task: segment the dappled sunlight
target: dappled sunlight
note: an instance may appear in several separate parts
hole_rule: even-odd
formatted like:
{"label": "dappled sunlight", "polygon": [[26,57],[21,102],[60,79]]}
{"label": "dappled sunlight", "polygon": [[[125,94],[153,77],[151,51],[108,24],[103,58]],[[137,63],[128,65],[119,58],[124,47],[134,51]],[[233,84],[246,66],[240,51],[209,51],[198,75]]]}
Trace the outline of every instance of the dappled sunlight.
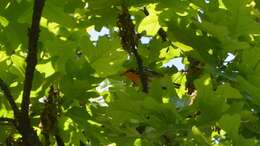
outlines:
{"label": "dappled sunlight", "polygon": [[204,85],[206,86],[210,84],[211,82],[211,78],[209,76],[208,78],[204,80]]}
{"label": "dappled sunlight", "polygon": [[54,0],[13,0],[12,2],[0,0],[0,145],[38,145],[105,146],[173,146],[181,145],[194,146],[215,145],[254,146],[260,144],[259,138],[260,122],[258,116],[260,104],[260,54],[259,46],[260,42],[260,2],[256,0],[240,0],[236,1],[226,0],[163,0],[159,1],[135,0],[124,1],[120,0]]}
{"label": "dappled sunlight", "polygon": [[36,67],[36,68],[40,73],[44,73],[45,74],[45,78],[46,78],[54,74],[55,72],[54,68],[53,67],[51,62],[49,62],[45,64],[38,64]]}

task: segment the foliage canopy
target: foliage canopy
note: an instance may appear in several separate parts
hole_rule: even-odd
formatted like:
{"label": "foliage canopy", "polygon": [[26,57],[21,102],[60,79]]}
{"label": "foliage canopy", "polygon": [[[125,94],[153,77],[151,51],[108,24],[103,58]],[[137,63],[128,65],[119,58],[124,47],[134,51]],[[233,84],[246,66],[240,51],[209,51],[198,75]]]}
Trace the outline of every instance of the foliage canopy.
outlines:
{"label": "foliage canopy", "polygon": [[[260,64],[260,0],[254,0],[45,0],[0,0],[0,88],[0,144],[19,145],[23,144],[32,145],[77,145],[99,146],[103,145],[132,146],[173,146],[218,145],[251,146],[260,145]],[[134,70],[140,79],[138,82],[129,80],[124,74],[129,69]],[[171,63],[175,59],[181,59],[185,69],[179,69]],[[108,33],[102,34],[106,29]]]}

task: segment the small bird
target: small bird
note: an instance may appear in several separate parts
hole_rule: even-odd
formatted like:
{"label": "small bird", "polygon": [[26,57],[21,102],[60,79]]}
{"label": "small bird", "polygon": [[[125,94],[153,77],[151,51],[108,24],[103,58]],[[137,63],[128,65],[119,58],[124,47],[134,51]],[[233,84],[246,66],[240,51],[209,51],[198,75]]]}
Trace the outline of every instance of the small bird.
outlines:
{"label": "small bird", "polygon": [[[138,70],[136,69],[129,69],[122,73],[122,75],[124,75],[128,80],[132,81],[134,86],[139,86],[141,85],[140,74]],[[155,71],[152,70],[148,68],[144,68],[144,73],[148,80],[149,81],[150,81],[154,78],[159,78],[164,77],[164,75]],[[181,85],[178,83],[173,83],[176,89],[180,88]]]}
{"label": "small bird", "polygon": [[[132,81],[134,86],[138,86],[141,85],[140,74],[138,70],[136,69],[129,69],[127,70],[121,74],[125,76],[126,76],[127,79],[131,81]],[[149,82],[152,78],[157,77],[163,77],[163,74],[161,74],[157,72],[147,68],[144,68],[144,74],[147,78]]]}

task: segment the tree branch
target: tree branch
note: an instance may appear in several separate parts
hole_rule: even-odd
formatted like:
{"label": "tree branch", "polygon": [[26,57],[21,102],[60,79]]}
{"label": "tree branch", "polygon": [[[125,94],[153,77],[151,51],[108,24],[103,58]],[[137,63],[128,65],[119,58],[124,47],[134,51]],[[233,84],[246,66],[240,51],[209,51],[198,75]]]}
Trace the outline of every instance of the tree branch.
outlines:
{"label": "tree branch", "polygon": [[123,49],[129,53],[131,56],[132,54],[134,55],[138,66],[138,70],[140,75],[140,80],[142,84],[143,92],[148,93],[148,81],[147,77],[144,72],[144,68],[142,59],[137,50],[139,38],[135,31],[135,27],[132,21],[127,7],[123,6],[122,7],[122,14],[119,15],[119,19],[117,23],[118,26],[120,31],[121,42]]}
{"label": "tree branch", "polygon": [[10,91],[6,83],[0,78],[0,86],[1,90],[5,93],[4,94],[6,97],[9,103],[10,104],[12,109],[14,113],[14,115],[18,115],[19,114],[19,110],[14,100],[13,96],[12,96]]}
{"label": "tree branch", "polygon": [[27,115],[28,115],[29,111],[30,97],[30,93],[32,88],[33,76],[37,62],[37,43],[39,36],[40,29],[39,26],[40,21],[42,12],[44,5],[45,0],[35,0],[34,3],[33,13],[32,22],[30,29],[28,31],[28,38],[29,36],[28,45],[28,55],[26,59],[27,66],[26,67],[24,84],[23,95],[21,107],[23,113]]}

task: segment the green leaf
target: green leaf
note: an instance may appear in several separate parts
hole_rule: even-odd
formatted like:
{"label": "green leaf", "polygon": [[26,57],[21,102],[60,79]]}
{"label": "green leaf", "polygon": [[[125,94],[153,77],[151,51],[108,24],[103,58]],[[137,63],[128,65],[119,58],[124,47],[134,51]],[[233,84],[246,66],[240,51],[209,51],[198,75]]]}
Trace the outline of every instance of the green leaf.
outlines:
{"label": "green leaf", "polygon": [[254,146],[255,144],[254,140],[252,139],[246,139],[239,135],[240,119],[241,121],[240,115],[236,114],[234,115],[225,115],[220,119],[219,123],[222,128],[226,131],[233,141],[235,145],[248,146]]}
{"label": "green leaf", "polygon": [[241,42],[236,39],[238,38],[233,38],[230,36],[230,32],[227,26],[223,26],[214,24],[206,21],[201,22],[203,23],[196,23],[200,28],[208,32],[218,39],[222,44],[225,49],[228,50],[244,49],[249,47],[249,45],[245,42]]}
{"label": "green leaf", "polygon": [[0,51],[0,62],[5,61],[8,57],[6,53],[4,51]]}
{"label": "green leaf", "polygon": [[218,91],[215,93],[212,88],[211,80],[210,76],[206,74],[199,79],[195,80],[195,86],[197,90],[197,97],[196,97],[198,101],[197,101],[202,114],[201,119],[201,120],[205,122],[208,121],[213,121],[219,119],[222,114],[225,111],[229,108],[225,101],[225,96],[221,95],[217,95],[216,93],[220,93],[222,92]]}
{"label": "green leaf", "polygon": [[111,39],[107,37],[103,37],[97,42],[97,46],[94,48],[87,48],[87,51],[86,49],[88,60],[89,60],[92,67],[96,70],[97,74],[101,77],[105,77],[111,75],[112,75],[123,69],[122,65],[123,63],[127,58],[127,54],[122,49],[121,51],[121,46],[119,38],[116,37]]}
{"label": "green leaf", "polygon": [[248,34],[254,33],[252,34],[258,33],[258,34],[260,33],[259,29],[260,27],[258,23],[256,23],[250,15],[250,8],[249,8],[245,6],[253,0],[239,0],[235,3],[227,0],[225,0],[223,1],[225,5],[230,12],[231,13],[229,21],[229,27],[233,36],[238,36]]}
{"label": "green leaf", "polygon": [[197,142],[198,141],[200,144],[205,145],[210,145],[209,141],[204,135],[198,128],[199,127],[193,126],[192,128],[192,132]]}
{"label": "green leaf", "polygon": [[[45,8],[43,12],[43,16],[47,18],[48,20],[52,22],[56,22],[65,26],[70,27],[75,27],[76,25],[76,23],[73,17],[65,12],[63,7],[64,3],[61,4],[62,1],[58,2],[59,1],[46,1]],[[54,14],[56,15],[53,15]]]}
{"label": "green leaf", "polygon": [[73,107],[67,111],[66,114],[69,117],[75,122],[78,124],[79,124],[84,127],[84,124],[86,127],[87,121],[88,119],[89,121],[90,117],[90,116],[86,110],[82,108],[77,107]]}
{"label": "green leaf", "polygon": [[226,84],[218,86],[217,91],[214,93],[222,97],[229,99],[241,99],[242,97],[242,96],[238,90],[234,88],[232,88],[229,84]]}
{"label": "green leaf", "polygon": [[54,74],[55,72],[55,71],[51,63],[52,62],[48,62],[43,64],[38,64],[36,67],[36,68],[40,73],[44,73],[45,74],[45,78],[46,78]]}
{"label": "green leaf", "polygon": [[144,31],[146,31],[147,35],[149,36],[153,36],[157,34],[157,32],[160,28],[161,27],[159,23],[158,16],[159,12],[155,10],[156,6],[156,4],[151,4],[146,7],[150,14],[151,15],[149,15],[143,19],[138,27],[138,32],[140,33]]}
{"label": "green leaf", "polygon": [[9,22],[5,17],[1,16],[0,17],[0,24],[4,27],[8,26]]}
{"label": "green leaf", "polygon": [[[48,106],[51,100],[43,104],[41,100],[48,96],[50,87],[54,85],[60,100],[56,104],[60,110],[59,116],[55,117],[58,121],[56,130],[63,140],[65,145],[80,145],[84,144],[90,146],[116,145],[121,146],[167,146],[176,145],[180,146],[215,145],[253,146],[259,145],[260,129],[259,123],[260,99],[260,58],[260,11],[259,0],[151,0],[57,0],[53,1],[47,0],[41,17],[39,39],[37,43],[37,64],[34,73],[32,89],[30,96],[30,117],[34,129],[36,129],[40,140],[44,142],[42,127],[39,121],[44,104]],[[32,23],[34,0],[0,0],[0,78],[6,82],[17,106],[21,105],[26,63],[25,59],[28,54],[28,30]],[[121,38],[117,23],[119,15],[122,14],[122,7],[128,8],[140,42],[136,47],[143,64],[147,70],[153,70],[162,75],[148,77],[149,93],[143,93],[141,85],[135,84],[125,76],[124,71],[139,68],[135,56],[122,48],[122,41],[136,38]],[[0,145],[6,144],[13,137],[18,140],[19,129],[6,122],[0,120]],[[0,91],[0,117],[7,117],[14,118],[13,111],[2,91]],[[181,64],[172,63],[174,58],[182,58],[185,69],[178,71],[175,67]],[[57,144],[52,132],[50,136],[50,146]],[[165,32],[165,38],[162,39],[158,31],[161,27]],[[228,61],[227,53],[235,56],[234,60]],[[96,35],[100,38],[95,41],[91,41]],[[199,65],[193,65],[192,60],[197,61]],[[88,32],[95,27],[96,33]],[[103,28],[110,29],[106,35]],[[193,93],[188,92],[187,88],[192,89]],[[139,72],[134,75],[138,78]]]}
{"label": "green leaf", "polygon": [[246,93],[249,94],[249,99],[252,100],[253,104],[255,104],[259,106],[260,106],[260,96],[259,92],[260,90],[259,90],[260,88],[255,86],[251,83],[241,76],[239,76],[238,75],[237,80],[239,84],[240,90],[241,90]]}
{"label": "green leaf", "polygon": [[11,68],[10,69],[11,72],[14,73],[22,80],[23,76],[24,78],[25,68],[25,61],[23,57],[16,55],[12,55],[11,58],[11,60],[13,64]]}

